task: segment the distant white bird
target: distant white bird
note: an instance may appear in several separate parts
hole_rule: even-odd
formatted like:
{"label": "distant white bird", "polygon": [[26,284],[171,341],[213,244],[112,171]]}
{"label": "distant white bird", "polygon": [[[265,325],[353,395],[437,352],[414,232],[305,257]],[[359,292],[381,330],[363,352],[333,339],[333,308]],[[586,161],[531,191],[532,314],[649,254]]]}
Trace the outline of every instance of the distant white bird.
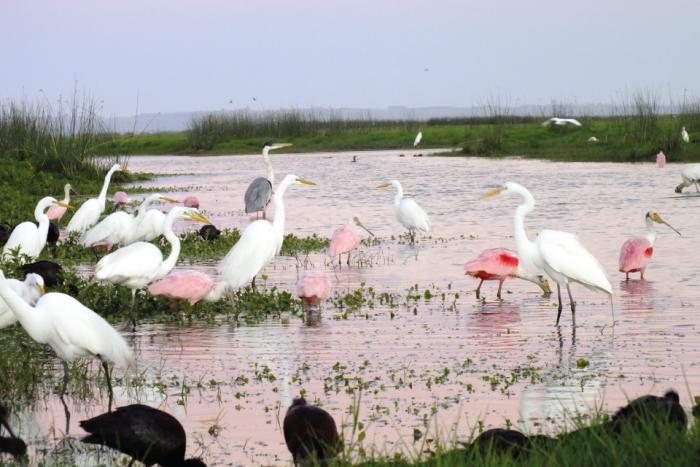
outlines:
{"label": "distant white bird", "polygon": [[592,136],[587,139],[588,144],[589,143],[597,143],[599,141],[597,137],[593,136]]}
{"label": "distant white bird", "polygon": [[696,192],[700,192],[699,186],[700,184],[700,164],[692,164],[685,167],[682,172],[681,175],[683,182],[676,187],[675,190],[676,193],[681,193],[684,188],[695,184]]}
{"label": "distant white bird", "polygon": [[283,197],[288,187],[294,184],[315,185],[312,181],[300,178],[295,175],[288,174],[279,185],[273,198],[273,206],[275,214],[273,222],[258,220],[250,224],[244,231],[238,241],[220,263],[219,270],[229,287],[238,288],[250,281],[255,285],[255,277],[269,261],[273,259],[280,252],[284,236],[285,212]]}
{"label": "distant white bird", "polygon": [[558,299],[558,306],[557,325],[562,311],[561,285],[565,285],[568,292],[572,314],[572,319],[575,319],[575,304],[570,288],[570,282],[577,282],[592,290],[602,291],[612,297],[612,287],[600,263],[581,244],[575,235],[566,232],[551,230],[540,231],[534,243],[530,241],[525,230],[524,223],[525,216],[534,209],[534,199],[530,192],[522,186],[513,182],[507,182],[504,186],[483,194],[482,199],[497,195],[512,193],[518,194],[523,202],[516,210],[514,220],[514,234],[518,251],[518,257],[529,267],[544,270],[557,285]]}
{"label": "distant white bird", "polygon": [[377,186],[377,188],[384,188],[393,187],[395,191],[394,202],[394,208],[397,219],[403,226],[409,230],[411,244],[415,244],[415,231],[418,230],[426,233],[430,231],[431,227],[431,222],[425,211],[412,199],[403,197],[403,190],[399,181],[392,180],[387,183],[383,183]]}
{"label": "distant white bird", "polygon": [[163,196],[159,194],[154,194],[147,198],[140,206],[135,221],[135,227],[130,242],[141,241],[145,241],[149,242],[164,234],[166,219],[166,214],[159,209],[149,209],[150,205],[156,201],[164,201],[170,203],[179,203],[179,200],[172,198]]}
{"label": "distant white bird", "polygon": [[106,174],[101,192],[97,198],[92,198],[84,202],[71,218],[66,229],[67,233],[77,232],[81,234],[99,221],[100,215],[104,212],[107,193],[112,175],[117,171],[128,171],[121,168],[120,164],[114,164]]}
{"label": "distant white bird", "polygon": [[570,124],[580,127],[583,125],[577,120],[572,118],[562,118],[554,117],[549,119],[542,123],[543,126],[548,126],[552,124],[559,126],[564,126]]}
{"label": "distant white bird", "polygon": [[19,253],[27,256],[32,260],[39,256],[46,243],[49,227],[49,219],[45,211],[51,206],[60,206],[69,208],[70,206],[51,197],[44,197],[38,203],[35,208],[34,215],[37,222],[38,226],[33,222],[22,222],[13,229],[11,234],[3,249],[3,258],[8,259],[12,257],[13,250],[19,249]]}
{"label": "distant white bird", "polygon": [[[39,299],[45,292],[43,279],[39,274],[31,273],[26,275],[25,280],[21,281],[16,279],[7,279],[8,286],[29,305],[34,306]],[[0,298],[0,329],[4,328],[16,322],[17,318],[7,304]]]}
{"label": "distant white bird", "polygon": [[413,145],[416,148],[421,141],[422,139],[422,131],[419,130],[419,131],[416,136]]}
{"label": "distant white bird", "polygon": [[682,127],[681,134],[681,138],[685,143],[689,143],[690,141],[689,135],[685,128],[686,127]]}
{"label": "distant white bird", "polygon": [[95,268],[95,276],[97,280],[125,286],[132,290],[131,322],[134,328],[136,323],[133,309],[136,291],[165,276],[173,269],[179,256],[181,247],[179,239],[172,230],[175,221],[181,219],[188,219],[209,224],[209,220],[196,209],[177,206],[171,209],[166,218],[164,234],[171,246],[170,255],[164,260],[163,255],[159,248],[150,243],[144,242],[133,243],[103,257],[97,264]]}
{"label": "distant white bird", "polygon": [[31,306],[16,293],[0,271],[0,296],[15,315],[22,326],[32,339],[41,344],[48,344],[63,362],[64,370],[64,379],[61,398],[65,392],[69,376],[68,362],[91,355],[99,358],[105,371],[109,392],[110,410],[113,397],[108,363],[113,363],[118,366],[129,366],[134,360],[133,353],[123,338],[107,321],[72,297],[62,293],[49,293],[42,296],[37,302],[35,306]]}

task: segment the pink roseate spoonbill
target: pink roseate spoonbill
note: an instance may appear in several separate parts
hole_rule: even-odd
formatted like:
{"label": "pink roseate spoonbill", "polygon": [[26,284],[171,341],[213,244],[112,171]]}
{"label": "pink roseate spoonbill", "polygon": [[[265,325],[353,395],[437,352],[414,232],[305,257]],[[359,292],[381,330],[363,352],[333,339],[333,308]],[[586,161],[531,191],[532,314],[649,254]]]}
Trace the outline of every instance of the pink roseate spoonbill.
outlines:
{"label": "pink roseate spoonbill", "polygon": [[655,211],[648,211],[645,217],[646,228],[645,237],[629,239],[622,245],[619,258],[619,271],[626,273],[626,280],[629,280],[629,273],[634,272],[640,272],[640,278],[644,280],[644,272],[652,257],[656,235],[654,223],[665,224],[681,236],[680,232],[665,221]]}
{"label": "pink roseate spoonbill", "polygon": [[486,249],[475,259],[464,264],[465,274],[481,279],[476,291],[476,298],[480,298],[480,289],[484,281],[493,280],[499,280],[499,285],[497,296],[500,300],[502,287],[505,280],[509,277],[513,277],[523,279],[534,283],[540,287],[543,291],[543,296],[549,296],[551,293],[547,279],[540,275],[535,276],[525,271],[521,266],[517,254],[509,250],[502,248]]}
{"label": "pink roseate spoonbill", "polygon": [[52,205],[46,213],[50,221],[59,221],[63,216],[67,210],[67,205],[70,205],[70,195],[71,193],[75,194],[74,189],[73,191],[70,183],[69,183],[64,186],[64,197],[62,203],[66,206],[60,205]]}
{"label": "pink roseate spoonbill", "polygon": [[218,301],[226,287],[225,282],[216,287],[212,278],[206,274],[198,271],[190,270],[184,270],[182,271],[174,271],[164,278],[150,285],[148,288],[149,293],[153,295],[162,295],[176,302],[180,300],[186,300],[193,305],[202,300],[210,302]]}
{"label": "pink roseate spoonbill", "polygon": [[199,199],[195,196],[188,196],[183,200],[183,205],[186,207],[197,208],[197,210],[200,206]]}
{"label": "pink roseate spoonbill", "polygon": [[656,156],[656,161],[657,165],[659,168],[663,168],[666,164],[666,156],[663,151],[660,151]]}
{"label": "pink roseate spoonbill", "polygon": [[541,231],[534,243],[528,239],[524,224],[525,216],[534,209],[534,197],[526,188],[519,184],[508,181],[505,185],[482,195],[482,199],[502,194],[518,194],[521,198],[522,202],[516,210],[514,218],[514,232],[520,261],[527,267],[544,270],[551,279],[557,283],[558,305],[557,323],[558,325],[562,309],[561,286],[565,286],[568,292],[572,315],[574,321],[576,305],[571,292],[570,283],[576,282],[592,290],[604,292],[610,296],[612,304],[612,287],[602,267],[595,257],[586,250],[575,235],[567,232],[548,230]]}
{"label": "pink roseate spoonbill", "polygon": [[308,313],[314,305],[322,308],[323,301],[330,295],[332,287],[330,280],[325,274],[311,271],[305,271],[299,278],[297,282],[297,295],[304,303]]}
{"label": "pink roseate spoonbill", "polygon": [[350,255],[352,250],[358,247],[362,239],[362,233],[355,227],[357,226],[365,230],[371,236],[375,235],[362,224],[358,217],[354,216],[348,224],[342,226],[335,230],[332,236],[328,252],[331,257],[338,256],[338,264],[342,265],[341,255],[347,252],[347,265],[350,266]]}
{"label": "pink roseate spoonbill", "polygon": [[123,209],[124,205],[125,205],[130,202],[127,193],[123,191],[119,191],[114,194],[112,201],[116,205],[116,209]]}

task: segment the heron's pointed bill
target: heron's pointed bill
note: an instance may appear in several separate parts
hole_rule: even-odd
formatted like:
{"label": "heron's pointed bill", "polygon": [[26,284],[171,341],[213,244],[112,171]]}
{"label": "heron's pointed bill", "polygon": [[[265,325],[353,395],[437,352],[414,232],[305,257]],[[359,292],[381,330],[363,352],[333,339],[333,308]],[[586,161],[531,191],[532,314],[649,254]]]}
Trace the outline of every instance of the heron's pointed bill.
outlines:
{"label": "heron's pointed bill", "polygon": [[480,199],[486,199],[495,196],[499,195],[504,191],[507,189],[504,187],[499,187],[499,188],[492,190],[488,191],[481,196]]}
{"label": "heron's pointed bill", "polygon": [[69,209],[74,209],[74,207],[68,204],[61,201],[56,201],[58,202],[54,203],[55,205],[63,207]]}
{"label": "heron's pointed bill", "polygon": [[657,223],[664,224],[666,225],[673,230],[680,236],[682,236],[680,232],[668,223],[664,221],[656,212],[652,214],[652,220]]}
{"label": "heron's pointed bill", "polygon": [[293,145],[292,143],[275,143],[269,148],[272,150],[280,149],[282,148],[294,146]]}
{"label": "heron's pointed bill", "polygon": [[171,203],[179,203],[182,202],[174,198],[162,196],[161,195],[160,200],[165,201]]}
{"label": "heron's pointed bill", "polygon": [[391,184],[389,183],[383,183],[378,185],[377,184],[376,188],[387,188],[391,186]]}
{"label": "heron's pointed bill", "polygon": [[297,182],[301,184],[308,185],[316,185],[316,183],[310,180],[306,179],[298,179]]}
{"label": "heron's pointed bill", "polygon": [[198,212],[186,212],[185,215],[194,221],[199,222],[206,224],[211,224],[211,222],[202,214]]}

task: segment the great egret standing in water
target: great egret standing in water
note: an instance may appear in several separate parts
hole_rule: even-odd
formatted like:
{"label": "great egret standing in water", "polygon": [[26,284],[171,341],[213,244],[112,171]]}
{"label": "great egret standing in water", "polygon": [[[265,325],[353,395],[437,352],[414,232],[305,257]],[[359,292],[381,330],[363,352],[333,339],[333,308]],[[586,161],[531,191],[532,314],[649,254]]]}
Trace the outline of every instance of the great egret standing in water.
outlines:
{"label": "great egret standing in water", "polygon": [[263,146],[262,153],[266,167],[266,177],[259,177],[253,180],[246,190],[244,198],[245,204],[245,210],[246,214],[263,211],[263,219],[266,215],[265,212],[266,208],[272,197],[273,187],[275,182],[274,175],[274,171],[269,156],[269,151],[292,146],[292,144],[286,143],[279,143],[265,142]]}
{"label": "great egret standing in water", "polygon": [[629,239],[622,245],[619,258],[619,271],[626,273],[626,280],[629,280],[629,273],[634,272],[640,272],[640,278],[644,280],[644,272],[652,257],[656,235],[654,227],[654,223],[658,223],[666,225],[680,235],[681,233],[661,218],[658,213],[651,211],[645,215],[646,229],[644,237]]}
{"label": "great egret standing in water", "polygon": [[69,376],[68,362],[91,355],[99,358],[105,371],[109,393],[109,405],[110,411],[113,396],[108,363],[112,363],[118,366],[127,366],[135,360],[131,350],[121,335],[103,318],[71,296],[61,293],[47,293],[38,300],[35,306],[28,304],[13,289],[0,270],[0,296],[15,315],[29,336],[38,343],[49,345],[63,362],[64,370],[64,378],[61,396],[65,394]]}
{"label": "great egret standing in water", "polygon": [[384,188],[393,187],[395,191],[394,202],[394,208],[397,219],[403,226],[409,230],[411,244],[415,244],[415,231],[418,230],[425,233],[429,232],[431,228],[431,222],[428,216],[418,203],[410,198],[404,198],[402,186],[398,180],[391,180],[390,182],[380,184],[375,188]]}
{"label": "great egret standing in water", "polygon": [[23,222],[16,226],[13,230],[3,249],[3,257],[6,259],[11,258],[13,250],[19,249],[19,253],[27,256],[32,260],[39,256],[45,245],[46,245],[50,222],[48,217],[44,211],[51,206],[60,206],[69,208],[70,206],[51,197],[44,197],[38,203],[35,208],[34,215],[38,225],[30,221]]}
{"label": "great egret standing in water", "polygon": [[133,311],[136,291],[145,287],[152,282],[164,277],[172,270],[176,263],[180,252],[180,240],[172,230],[174,221],[181,219],[188,219],[205,223],[210,223],[197,209],[178,206],[172,208],[166,217],[164,236],[171,246],[171,251],[168,257],[164,260],[163,255],[159,248],[150,243],[144,242],[133,243],[103,257],[97,264],[95,268],[95,276],[98,280],[128,287],[132,290],[131,319],[132,325],[135,329],[136,321]]}
{"label": "great egret standing in water", "polygon": [[525,216],[534,209],[534,198],[526,188],[514,182],[508,182],[503,186],[483,194],[482,199],[502,194],[516,194],[520,196],[523,202],[517,207],[514,219],[514,231],[518,252],[518,257],[528,266],[544,270],[557,285],[558,305],[557,323],[558,325],[562,309],[561,286],[566,286],[569,297],[572,314],[572,319],[575,319],[575,304],[570,287],[570,282],[577,282],[592,290],[605,292],[612,298],[612,288],[601,265],[580,243],[574,234],[552,230],[544,230],[539,233],[534,243],[530,241],[525,230],[524,223]]}
{"label": "great egret standing in water", "polygon": [[315,185],[312,181],[300,178],[291,174],[285,177],[278,187],[273,199],[273,205],[275,212],[274,221],[258,220],[250,224],[244,231],[238,241],[220,263],[219,270],[229,287],[238,288],[252,280],[254,285],[256,276],[264,266],[278,254],[281,249],[284,235],[285,211],[283,197],[288,187],[294,184]]}
{"label": "great egret standing in water", "polygon": [[107,193],[112,175],[118,171],[127,171],[118,164],[114,164],[106,174],[101,192],[97,198],[91,198],[84,202],[71,218],[66,229],[67,233],[77,232],[81,234],[98,222],[100,215],[104,213]]}

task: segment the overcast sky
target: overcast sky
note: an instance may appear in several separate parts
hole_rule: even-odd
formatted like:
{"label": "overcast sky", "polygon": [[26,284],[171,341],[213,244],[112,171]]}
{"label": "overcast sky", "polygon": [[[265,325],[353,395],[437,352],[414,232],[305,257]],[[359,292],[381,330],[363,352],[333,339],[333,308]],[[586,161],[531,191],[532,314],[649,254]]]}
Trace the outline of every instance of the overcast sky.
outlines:
{"label": "overcast sky", "polygon": [[70,94],[75,85],[103,102],[106,115],[132,115],[138,98],[140,112],[209,110],[245,107],[265,109],[293,106],[381,108],[391,105],[422,106],[476,106],[490,95],[509,96],[515,104],[547,104],[554,98],[577,103],[608,103],[621,92],[649,88],[665,96],[700,95],[700,60],[696,49],[700,41],[700,0],[483,0],[477,1],[413,0],[0,0],[0,99],[42,96],[40,89],[51,100]]}

